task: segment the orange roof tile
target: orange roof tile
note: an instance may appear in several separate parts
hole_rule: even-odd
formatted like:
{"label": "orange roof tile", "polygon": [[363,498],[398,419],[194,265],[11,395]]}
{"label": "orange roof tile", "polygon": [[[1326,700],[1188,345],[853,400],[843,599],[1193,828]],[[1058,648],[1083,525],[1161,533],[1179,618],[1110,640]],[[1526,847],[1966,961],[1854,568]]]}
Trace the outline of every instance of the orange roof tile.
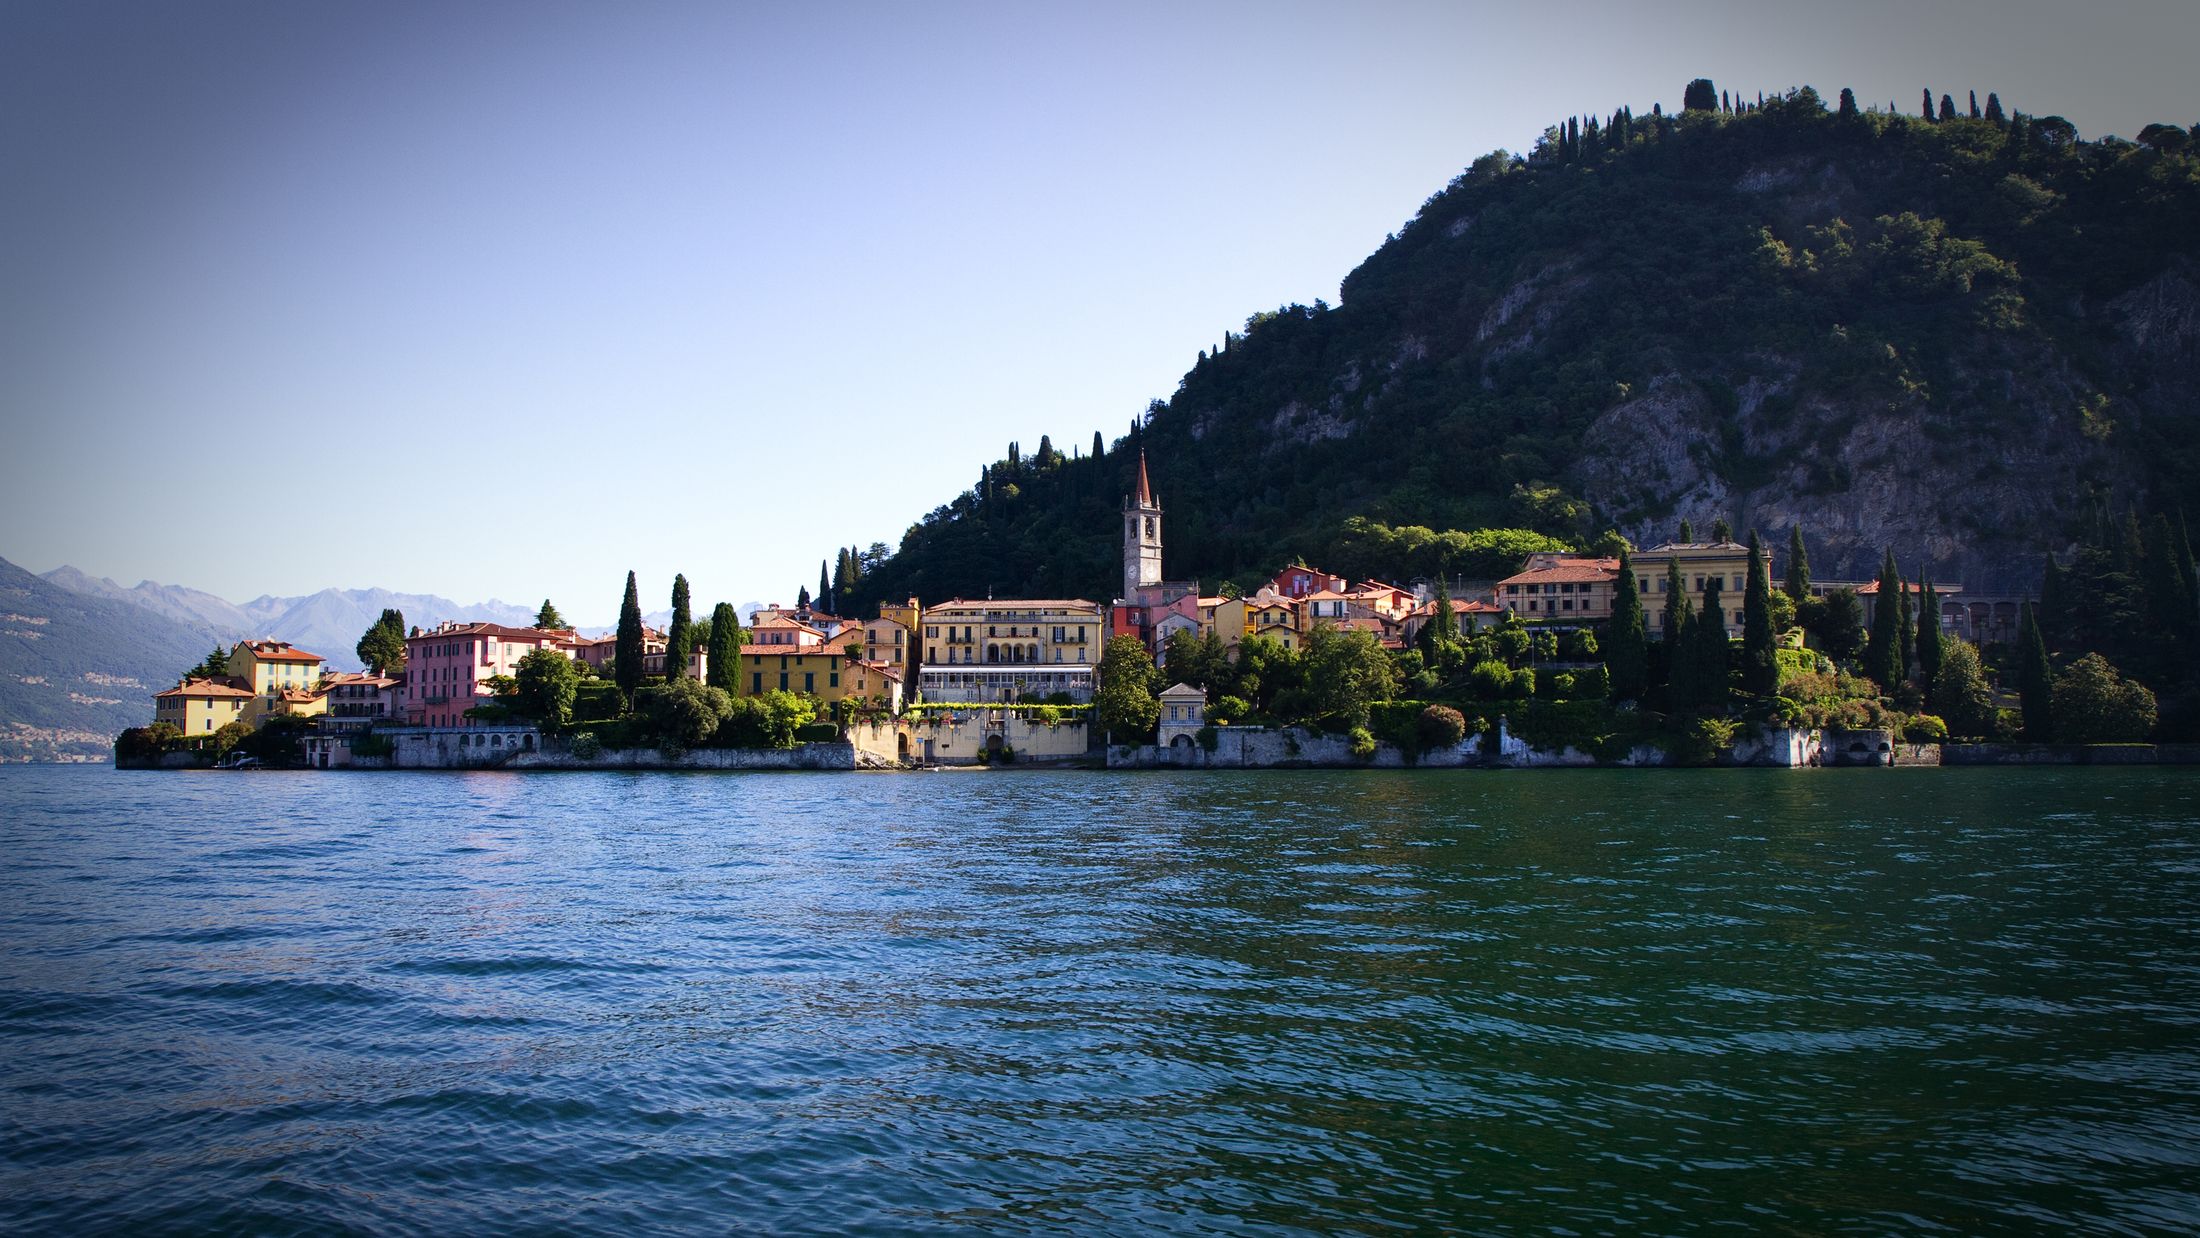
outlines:
{"label": "orange roof tile", "polygon": [[256,660],[278,662],[321,662],[326,660],[319,655],[295,649],[287,643],[270,641],[247,641],[242,643]]}
{"label": "orange roof tile", "polygon": [[249,697],[256,695],[252,691],[236,686],[231,682],[208,679],[191,679],[154,695],[156,699],[165,697],[208,698]]}
{"label": "orange roof tile", "polygon": [[1567,565],[1522,572],[1497,582],[1499,586],[1532,583],[1538,584],[1553,583],[1609,583],[1615,578],[1615,570],[1581,565]]}

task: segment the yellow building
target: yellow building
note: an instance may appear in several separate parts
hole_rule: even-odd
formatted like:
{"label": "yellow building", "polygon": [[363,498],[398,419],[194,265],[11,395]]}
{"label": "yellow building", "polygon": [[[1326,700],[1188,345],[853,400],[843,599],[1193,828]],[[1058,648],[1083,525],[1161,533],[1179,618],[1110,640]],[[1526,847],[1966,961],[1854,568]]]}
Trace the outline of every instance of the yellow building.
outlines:
{"label": "yellow building", "polygon": [[172,724],[189,737],[202,737],[213,733],[229,723],[246,720],[244,709],[253,694],[221,679],[189,679],[175,687],[155,694],[156,722]]}
{"label": "yellow building", "polygon": [[916,632],[922,612],[917,599],[911,598],[902,603],[880,603],[878,618],[863,622],[864,660],[891,665],[901,672],[905,683],[909,666],[916,649]]}
{"label": "yellow building", "polygon": [[1100,605],[1086,600],[954,600],[923,610],[920,690],[926,702],[968,702],[1013,700],[1025,695],[1043,698],[1061,693],[1079,702],[1091,699],[1093,666],[1106,639],[1106,618]]}
{"label": "yellow building", "polygon": [[1654,638],[1660,631],[1660,619],[1670,587],[1669,566],[1677,563],[1685,590],[1691,594],[1700,614],[1702,596],[1711,580],[1719,583],[1722,617],[1730,637],[1740,638],[1744,621],[1744,598],[1748,566],[1748,547],[1730,541],[1709,543],[1670,543],[1633,553],[1629,559],[1638,583],[1649,630]]}
{"label": "yellow building", "polygon": [[[227,674],[252,696],[242,710],[244,720],[258,726],[263,718],[279,713],[310,714],[326,712],[326,700],[313,695],[323,676],[324,659],[280,641],[240,641],[227,658]],[[286,699],[284,693],[297,693],[299,697]]]}
{"label": "yellow building", "polygon": [[739,667],[735,682],[739,695],[757,695],[776,690],[811,696],[828,703],[857,694],[844,648],[819,645],[787,646],[744,645],[736,660]]}

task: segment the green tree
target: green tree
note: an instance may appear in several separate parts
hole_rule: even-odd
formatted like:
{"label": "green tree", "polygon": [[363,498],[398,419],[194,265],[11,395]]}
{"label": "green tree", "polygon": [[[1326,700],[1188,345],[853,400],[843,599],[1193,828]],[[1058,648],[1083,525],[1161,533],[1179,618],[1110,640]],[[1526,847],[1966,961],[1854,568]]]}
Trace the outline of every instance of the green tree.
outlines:
{"label": "green tree", "polygon": [[1678,543],[1683,544],[1694,544],[1695,536],[1692,521],[1684,517],[1679,524],[1678,533]]}
{"label": "green tree", "polygon": [[796,610],[801,611],[808,611],[812,605],[812,597],[806,585],[798,589]]}
{"label": "green tree", "polygon": [[1824,597],[1811,599],[1805,626],[1814,647],[1838,664],[1852,663],[1866,648],[1864,610],[1860,596],[1853,589],[1842,588],[1829,591]]}
{"label": "green tree", "polygon": [[1731,524],[1725,516],[1719,516],[1713,523],[1711,541],[1723,544],[1732,542],[1733,536]]}
{"label": "green tree", "polygon": [[636,709],[643,722],[646,734],[660,746],[673,749],[692,748],[710,739],[733,711],[733,701],[724,691],[690,679],[680,679],[639,690],[636,695]]}
{"label": "green tree", "polygon": [[1690,81],[1684,89],[1683,112],[1695,111],[1716,112],[1719,107],[1719,94],[1712,79],[1698,78]]}
{"label": "green tree", "polygon": [[221,678],[227,675],[227,654],[220,646],[215,646],[199,665],[184,673],[183,679],[210,678]]}
{"label": "green tree", "polygon": [[1989,92],[1985,110],[1985,119],[1998,126],[2004,124],[2006,119],[2002,104],[1996,92]]}
{"label": "green tree", "polygon": [[1113,743],[1138,743],[1150,738],[1159,719],[1160,705],[1157,695],[1160,675],[1142,644],[1135,637],[1124,635],[1111,638],[1104,648],[1098,671],[1095,711],[1101,726],[1109,733]]}
{"label": "green tree", "polygon": [[1693,636],[1694,644],[1690,670],[1695,686],[1691,696],[1694,709],[1707,715],[1724,715],[1731,701],[1730,667],[1731,648],[1718,576],[1706,577],[1702,605],[1694,624]]}
{"label": "green tree", "polygon": [[1998,713],[1976,648],[1959,638],[1950,638],[1936,658],[1929,699],[1954,736],[1970,738],[1993,735]]}
{"label": "green tree", "polygon": [[2023,606],[2018,644],[2018,681],[2025,740],[2036,743],[2049,742],[2053,739],[2052,707],[2053,672],[2033,604],[2027,601]]}
{"label": "green tree", "polygon": [[1902,670],[1900,580],[1890,548],[1886,553],[1878,583],[1870,634],[1864,653],[1864,673],[1878,685],[1883,693],[1892,693],[1901,680]]}
{"label": "green tree", "polygon": [[1616,582],[1612,617],[1608,624],[1603,653],[1609,674],[1612,699],[1620,701],[1640,701],[1648,690],[1648,658],[1646,618],[1630,557],[1622,553]]}
{"label": "green tree", "polygon": [[534,621],[534,628],[549,630],[562,630],[568,627],[563,617],[548,598],[545,598]]}
{"label": "green tree", "polygon": [[537,720],[544,731],[557,732],[570,723],[580,676],[571,659],[552,650],[538,649],[524,656],[516,666],[516,705],[521,712]]}
{"label": "green tree", "polygon": [[820,564],[818,590],[814,598],[814,605],[829,614],[833,612],[833,603],[834,599],[830,586],[826,563],[821,559]]}
{"label": "green tree", "polygon": [[375,674],[386,674],[403,669],[406,661],[404,618],[399,610],[386,608],[362,636],[355,649],[360,661]]}
{"label": "green tree", "polygon": [[1840,91],[1837,115],[1837,120],[1845,123],[1858,121],[1860,117],[1858,106],[1852,89],[1845,87]]}
{"label": "green tree", "polygon": [[2155,697],[2146,687],[2121,677],[2112,664],[2098,653],[2089,653],[2067,668],[2055,679],[2051,705],[2057,741],[2078,744],[2141,742],[2147,738],[2155,726],[2157,715]]}
{"label": "green tree", "polygon": [[743,640],[738,614],[732,604],[721,602],[712,611],[707,649],[707,684],[733,694],[738,692],[738,656]]}
{"label": "green tree", "polygon": [[1318,624],[1305,636],[1300,656],[1301,671],[1299,688],[1278,709],[1296,720],[1338,719],[1359,727],[1368,723],[1370,705],[1393,698],[1397,687],[1396,666],[1373,633],[1362,631],[1341,632],[1327,624]]}
{"label": "green tree", "polygon": [[1941,625],[1942,619],[1939,595],[1928,577],[1921,582],[1915,643],[1918,677],[1928,705],[1945,716],[1933,694],[1937,686],[1941,661],[1944,655]]}
{"label": "green tree", "polygon": [[629,708],[633,707],[634,695],[643,680],[644,638],[642,617],[635,574],[630,570],[621,607],[614,646],[614,674],[617,685]]}
{"label": "green tree", "polygon": [[1791,526],[1789,558],[1783,589],[1798,607],[1810,597],[1810,568],[1808,555],[1799,525]]}
{"label": "green tree", "polygon": [[1778,668],[1771,608],[1771,589],[1768,563],[1757,532],[1750,533],[1748,569],[1745,590],[1744,627],[1741,656],[1742,690],[1753,695],[1769,697],[1778,689]]}
{"label": "green tree", "polygon": [[1916,664],[1916,625],[1912,590],[1908,582],[1898,576],[1895,596],[1899,606],[1899,662],[1898,677],[1907,680]]}
{"label": "green tree", "polygon": [[1679,639],[1686,622],[1692,612],[1692,604],[1685,589],[1685,580],[1675,559],[1668,559],[1665,600],[1661,618],[1661,639],[1670,643]]}
{"label": "green tree", "polygon": [[667,681],[687,678],[692,651],[692,617],[689,585],[683,574],[676,574],[672,587],[671,602],[671,616],[668,626],[664,676]]}

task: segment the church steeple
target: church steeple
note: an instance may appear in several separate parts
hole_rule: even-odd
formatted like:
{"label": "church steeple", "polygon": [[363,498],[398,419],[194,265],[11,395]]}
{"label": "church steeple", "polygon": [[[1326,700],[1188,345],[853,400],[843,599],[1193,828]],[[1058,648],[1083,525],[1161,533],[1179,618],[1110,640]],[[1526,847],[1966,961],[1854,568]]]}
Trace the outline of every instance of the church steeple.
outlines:
{"label": "church steeple", "polygon": [[1152,491],[1145,454],[1141,448],[1135,494],[1126,498],[1124,506],[1124,537],[1123,548],[1124,584],[1123,599],[1136,599],[1142,589],[1160,584],[1162,580],[1162,510]]}

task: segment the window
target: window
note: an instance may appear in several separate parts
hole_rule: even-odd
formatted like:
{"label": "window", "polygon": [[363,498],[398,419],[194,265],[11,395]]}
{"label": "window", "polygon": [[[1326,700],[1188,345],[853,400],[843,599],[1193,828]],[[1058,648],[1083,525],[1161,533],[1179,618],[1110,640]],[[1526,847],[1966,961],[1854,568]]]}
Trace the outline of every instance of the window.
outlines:
{"label": "window", "polygon": [[761,672],[756,672],[752,674],[752,683],[751,690],[752,694],[761,694],[763,690],[763,676]]}
{"label": "window", "polygon": [[814,682],[815,676],[814,672],[805,672],[804,677],[804,685],[803,689],[805,693],[809,693],[814,692],[815,686]]}
{"label": "window", "polygon": [[782,690],[788,689],[789,684],[789,676],[787,672],[783,671],[778,674],[778,687]]}
{"label": "window", "polygon": [[840,675],[836,672],[830,672],[828,676],[828,685],[831,689],[840,687]]}

